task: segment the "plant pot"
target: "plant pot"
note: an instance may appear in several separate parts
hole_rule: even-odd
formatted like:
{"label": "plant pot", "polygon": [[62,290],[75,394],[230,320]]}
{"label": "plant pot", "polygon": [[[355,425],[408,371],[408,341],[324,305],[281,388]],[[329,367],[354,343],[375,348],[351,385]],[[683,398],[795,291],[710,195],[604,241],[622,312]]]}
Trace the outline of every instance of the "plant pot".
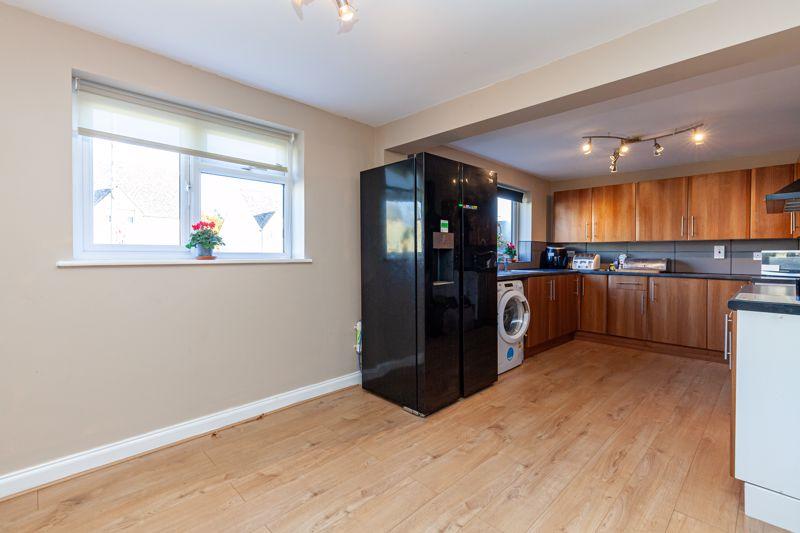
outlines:
{"label": "plant pot", "polygon": [[213,254],[213,250],[200,245],[196,245],[196,260],[213,260],[217,258]]}

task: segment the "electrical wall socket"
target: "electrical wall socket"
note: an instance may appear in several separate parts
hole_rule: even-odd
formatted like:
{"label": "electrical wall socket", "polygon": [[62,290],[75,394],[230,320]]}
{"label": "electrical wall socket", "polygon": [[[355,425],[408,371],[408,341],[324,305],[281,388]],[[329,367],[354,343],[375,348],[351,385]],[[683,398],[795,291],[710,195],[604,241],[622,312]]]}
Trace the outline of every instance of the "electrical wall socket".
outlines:
{"label": "electrical wall socket", "polygon": [[723,245],[715,245],[714,248],[714,258],[717,259],[724,259],[725,257],[725,246]]}
{"label": "electrical wall socket", "polygon": [[762,252],[753,252],[753,260],[756,261],[761,261],[762,259]]}

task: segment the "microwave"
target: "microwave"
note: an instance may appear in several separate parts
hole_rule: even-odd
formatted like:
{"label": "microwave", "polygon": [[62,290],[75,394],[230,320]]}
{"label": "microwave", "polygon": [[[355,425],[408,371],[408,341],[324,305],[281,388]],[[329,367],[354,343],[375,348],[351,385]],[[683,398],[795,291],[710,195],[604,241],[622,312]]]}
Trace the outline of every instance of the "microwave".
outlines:
{"label": "microwave", "polygon": [[761,276],[767,276],[792,277],[800,278],[800,250],[785,250],[781,251],[761,251]]}

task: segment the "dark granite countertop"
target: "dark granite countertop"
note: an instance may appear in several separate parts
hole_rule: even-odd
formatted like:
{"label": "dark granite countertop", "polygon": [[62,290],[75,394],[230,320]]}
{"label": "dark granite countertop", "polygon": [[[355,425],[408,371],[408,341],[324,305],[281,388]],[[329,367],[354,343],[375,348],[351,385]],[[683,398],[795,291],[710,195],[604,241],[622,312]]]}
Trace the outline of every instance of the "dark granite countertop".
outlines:
{"label": "dark granite countertop", "polygon": [[599,275],[640,276],[686,278],[691,278],[725,280],[750,281],[757,277],[750,275],[732,274],[696,273],[675,273],[667,272],[659,273],[637,272],[607,271],[609,270],[586,270],[582,271],[562,269],[534,269],[532,270],[520,270],[498,271],[498,280],[506,280],[523,279],[528,277],[572,274]]}
{"label": "dark granite countertop", "polygon": [[794,282],[790,283],[757,283],[742,288],[728,303],[728,307],[733,310],[737,310],[800,315],[800,302],[797,298],[797,294]]}

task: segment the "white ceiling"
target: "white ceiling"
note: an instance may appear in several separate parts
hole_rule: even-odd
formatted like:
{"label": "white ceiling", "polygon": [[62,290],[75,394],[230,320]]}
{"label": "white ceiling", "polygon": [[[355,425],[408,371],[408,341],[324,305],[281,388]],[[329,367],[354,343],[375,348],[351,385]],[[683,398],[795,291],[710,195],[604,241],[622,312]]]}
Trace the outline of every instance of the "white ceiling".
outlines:
{"label": "white ceiling", "polygon": [[[334,0],[2,0],[9,4],[150,50],[209,71],[373,125],[386,123],[600,44],[711,2],[711,0],[498,0],[352,0],[360,18],[351,29],[339,32]],[[307,4],[297,11],[294,2]]]}
{"label": "white ceiling", "polygon": [[619,172],[633,172],[700,162],[714,161],[800,149],[800,66],[742,78],[734,71],[723,74],[727,81],[710,85],[697,78],[586,107],[455,142],[452,146],[525,170],[550,180],[592,177],[608,173],[609,157],[619,141],[597,139],[593,143],[593,152],[586,157],[580,152],[581,136],[608,133],[623,136],[649,135],[699,122],[706,123],[707,140],[702,146],[695,146],[686,134],[659,140],[666,150],[660,158],[653,157],[653,142],[637,144],[619,162]]}

